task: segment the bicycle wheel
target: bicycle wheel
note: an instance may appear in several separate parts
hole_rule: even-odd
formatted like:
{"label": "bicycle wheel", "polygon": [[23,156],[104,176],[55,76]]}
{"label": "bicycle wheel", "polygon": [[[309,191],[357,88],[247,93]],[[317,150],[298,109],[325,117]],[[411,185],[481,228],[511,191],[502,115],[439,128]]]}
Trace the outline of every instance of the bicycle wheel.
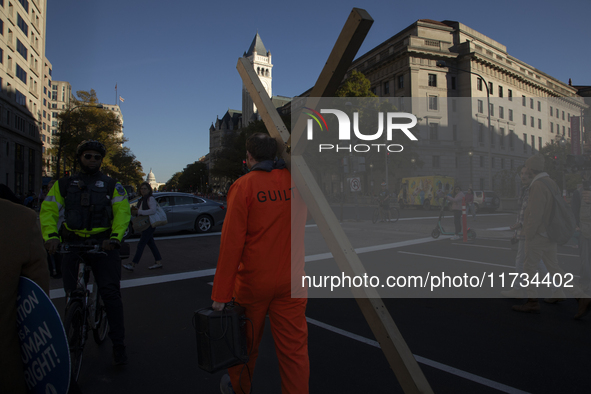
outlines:
{"label": "bicycle wheel", "polygon": [[71,372],[71,380],[77,381],[79,374],[82,361],[83,348],[85,340],[84,335],[85,316],[84,309],[82,302],[78,300],[74,300],[67,309],[64,326],[67,337],[70,352]]}
{"label": "bicycle wheel", "polygon": [[399,211],[398,209],[393,207],[394,208],[390,208],[390,221],[393,222],[397,222],[399,218]]}
{"label": "bicycle wheel", "polygon": [[96,327],[93,331],[93,336],[96,343],[100,345],[106,337],[107,333],[109,329],[109,325],[106,312],[102,298],[97,293],[97,299],[95,313],[95,327]]}
{"label": "bicycle wheel", "polygon": [[379,208],[376,208],[373,213],[372,218],[372,222],[375,224],[378,220],[380,215],[380,211]]}

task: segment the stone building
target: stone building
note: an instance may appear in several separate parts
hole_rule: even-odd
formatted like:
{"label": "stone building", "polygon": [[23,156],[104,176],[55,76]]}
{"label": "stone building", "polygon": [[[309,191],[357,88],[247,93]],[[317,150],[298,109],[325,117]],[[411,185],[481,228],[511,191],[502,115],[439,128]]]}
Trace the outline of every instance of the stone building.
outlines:
{"label": "stone building", "polygon": [[1,1],[0,4],[0,77],[0,181],[8,186],[17,194],[23,194],[30,191],[39,192],[42,184],[42,156],[44,152],[49,120],[48,113],[49,86],[51,85],[51,65],[45,56],[46,0]]}
{"label": "stone building", "polygon": [[[532,154],[548,143],[555,143],[563,139],[568,143],[571,137],[570,122],[572,116],[578,116],[586,106],[577,94],[577,89],[510,55],[506,46],[458,22],[448,21],[419,20],[356,59],[348,71],[358,70],[371,81],[372,91],[380,97],[411,98],[411,107],[399,108],[415,114],[420,120],[415,132],[419,140],[415,147],[424,165],[410,173],[391,173],[389,181],[395,184],[404,176],[412,176],[441,174],[455,177],[464,187],[471,185],[476,189],[494,189],[494,175],[502,170],[516,170]],[[489,112],[491,127],[488,131]]]}

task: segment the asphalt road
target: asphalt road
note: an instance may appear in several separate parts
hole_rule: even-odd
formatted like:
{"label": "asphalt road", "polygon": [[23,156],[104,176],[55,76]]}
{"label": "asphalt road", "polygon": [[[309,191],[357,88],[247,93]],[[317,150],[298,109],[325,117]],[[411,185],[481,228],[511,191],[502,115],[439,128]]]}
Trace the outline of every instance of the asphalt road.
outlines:
{"label": "asphalt road", "polygon": [[[575,321],[576,304],[572,299],[555,305],[542,304],[542,313],[538,315],[522,314],[512,311],[511,306],[522,301],[497,298],[383,298],[384,302],[435,393],[586,393],[590,391],[587,377],[591,362],[591,318]],[[111,349],[109,340],[99,347],[91,339],[86,347],[79,383],[83,393],[217,393],[222,372],[210,375],[197,367],[195,331],[191,321],[194,311],[210,305],[211,284],[219,247],[219,234],[200,236],[184,234],[158,238],[157,242],[164,259],[164,269],[153,271],[146,269],[154,261],[147,248],[135,272],[123,271],[122,290],[124,300],[129,364],[118,368],[111,366]],[[307,313],[309,324],[309,348],[311,364],[310,392],[315,393],[403,392],[353,298],[309,298]],[[431,264],[444,259],[446,264],[478,265],[488,267],[513,266],[515,255],[508,242],[511,232],[500,230],[513,222],[513,216],[501,214],[477,217],[467,223],[479,234],[477,240],[468,244],[445,237],[435,240],[428,238],[438,212],[414,214],[404,211],[408,220],[374,225],[369,221],[344,220],[343,227],[366,266],[386,257],[396,264]],[[254,393],[280,393],[280,379],[268,323],[253,382]],[[311,273],[335,264],[324,256],[327,250],[317,229],[312,223],[307,229],[307,266]],[[577,249],[564,247],[559,250],[563,267],[577,267]],[[59,280],[52,280],[52,296],[58,310],[63,311],[64,303]],[[451,219],[445,219],[444,224],[451,227]],[[137,243],[131,240],[132,254]]]}

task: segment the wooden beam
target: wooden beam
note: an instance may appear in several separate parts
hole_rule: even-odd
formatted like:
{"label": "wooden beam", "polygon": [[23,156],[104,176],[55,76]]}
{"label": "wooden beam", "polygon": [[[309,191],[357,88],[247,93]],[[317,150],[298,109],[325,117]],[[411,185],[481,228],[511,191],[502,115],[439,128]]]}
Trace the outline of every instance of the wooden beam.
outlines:
{"label": "wooden beam", "polygon": [[[354,59],[373,23],[373,20],[367,11],[359,8],[353,8],[331,52],[325,65],[312,89],[309,97],[313,98],[326,97],[333,97],[344,78],[350,65]],[[307,142],[305,138],[301,138],[304,133],[305,126],[305,122],[304,118],[299,118],[292,130],[291,137],[287,144],[292,146],[294,155],[299,155],[303,153]]]}
{"label": "wooden beam", "polygon": [[[410,394],[429,393],[433,392],[409,348],[375,289],[371,288],[354,288],[352,291],[362,312],[380,345],[404,392]],[[314,219],[339,267],[347,275],[363,275],[366,271],[319,187],[303,157],[294,153],[284,152],[282,156],[290,165],[293,180]],[[367,25],[368,21],[373,22],[365,10],[354,9],[345,26],[312,92],[329,93],[333,94],[343,78],[371,23]],[[237,68],[250,95],[257,107],[270,135],[281,143],[289,142],[289,134],[248,59],[241,58],[238,62]],[[296,166],[293,172],[291,166]],[[356,47],[355,52],[351,50]]]}

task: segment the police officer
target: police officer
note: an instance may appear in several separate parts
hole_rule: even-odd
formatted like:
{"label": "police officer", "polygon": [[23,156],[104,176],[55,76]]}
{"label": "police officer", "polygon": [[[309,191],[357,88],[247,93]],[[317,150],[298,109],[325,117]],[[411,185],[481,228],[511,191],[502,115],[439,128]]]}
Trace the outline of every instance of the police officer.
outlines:
{"label": "police officer", "polygon": [[[85,140],[77,146],[76,155],[81,170],[78,174],[61,178],[50,190],[42,205],[40,219],[45,246],[50,254],[55,253],[61,241],[71,243],[83,243],[87,241],[101,244],[106,254],[87,255],[87,260],[92,266],[93,274],[98,285],[100,295],[104,302],[110,327],[109,336],[113,344],[113,364],[118,365],[126,364],[127,358],[124,342],[125,337],[123,307],[120,290],[121,264],[118,248],[130,221],[130,208],[125,189],[120,183],[100,171],[102,161],[106,154],[106,147],[96,140]],[[64,289],[68,294],[76,288],[77,267],[75,263],[76,256],[67,254],[63,256],[62,270]]]}

